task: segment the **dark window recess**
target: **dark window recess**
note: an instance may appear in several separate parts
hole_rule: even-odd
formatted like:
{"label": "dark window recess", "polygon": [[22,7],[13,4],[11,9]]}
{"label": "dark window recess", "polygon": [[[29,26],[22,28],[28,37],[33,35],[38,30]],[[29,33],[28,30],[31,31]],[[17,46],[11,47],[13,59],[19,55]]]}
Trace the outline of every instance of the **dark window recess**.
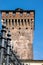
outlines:
{"label": "dark window recess", "polygon": [[3,21],[5,20],[4,18]]}
{"label": "dark window recess", "polygon": [[27,24],[26,21],[26,19],[24,19],[25,23],[25,26]]}
{"label": "dark window recess", "polygon": [[28,29],[27,26],[26,29]]}
{"label": "dark window recess", "polygon": [[32,18],[31,21],[33,20]]}
{"label": "dark window recess", "polygon": [[14,27],[11,28],[14,29]]}
{"label": "dark window recess", "polygon": [[11,25],[10,18],[9,20],[9,25]]}
{"label": "dark window recess", "polygon": [[12,18],[12,24],[14,27],[14,20]]}
{"label": "dark window recess", "polygon": [[28,20],[28,24],[30,25],[29,18]]}
{"label": "dark window recess", "polygon": [[17,19],[15,19],[15,23],[17,26]]}
{"label": "dark window recess", "polygon": [[23,26],[23,19],[21,19],[21,22]]}
{"label": "dark window recess", "polygon": [[32,27],[31,28],[32,30]]}
{"label": "dark window recess", "polygon": [[7,18],[6,20],[6,26],[7,24]]}
{"label": "dark window recess", "polygon": [[19,31],[21,29],[19,26]]}
{"label": "dark window recess", "polygon": [[8,26],[6,29],[8,30]]}
{"label": "dark window recess", "polygon": [[18,19],[18,22],[20,26],[20,19]]}

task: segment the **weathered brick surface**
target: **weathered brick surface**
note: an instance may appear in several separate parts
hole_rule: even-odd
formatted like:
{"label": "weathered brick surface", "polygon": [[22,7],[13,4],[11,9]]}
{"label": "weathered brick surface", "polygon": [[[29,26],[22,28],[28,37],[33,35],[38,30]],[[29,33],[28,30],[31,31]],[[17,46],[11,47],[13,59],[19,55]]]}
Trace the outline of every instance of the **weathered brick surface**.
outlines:
{"label": "weathered brick surface", "polygon": [[[20,59],[33,59],[33,49],[32,48],[33,44],[32,43],[33,39],[33,35],[34,23],[34,12],[29,11],[31,12],[30,13],[24,12],[21,14],[20,12],[16,12],[14,15],[14,13],[9,11],[7,14],[6,11],[4,12],[2,12],[2,17],[3,21],[6,21],[7,18],[7,23],[6,27],[9,28],[10,28],[11,33],[12,37],[11,35],[13,47],[15,47],[12,49],[16,51],[18,56],[19,56]],[[14,22],[14,25],[12,25],[12,18]],[[17,19],[17,24],[16,26],[15,19]],[[18,20],[18,19],[20,19],[20,26]],[[23,19],[23,26],[21,20],[21,19]],[[24,20],[24,19],[26,19],[26,24]],[[9,24],[9,20],[10,18],[10,22]],[[28,21],[29,18],[29,23]],[[29,15],[28,16],[28,14],[29,14]]]}

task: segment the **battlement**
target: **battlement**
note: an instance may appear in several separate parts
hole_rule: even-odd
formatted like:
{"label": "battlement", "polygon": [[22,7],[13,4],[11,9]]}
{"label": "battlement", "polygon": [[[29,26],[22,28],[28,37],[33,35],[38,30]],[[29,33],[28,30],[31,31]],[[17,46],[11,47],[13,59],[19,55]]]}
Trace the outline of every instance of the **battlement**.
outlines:
{"label": "battlement", "polygon": [[[34,30],[34,12],[35,14],[34,10],[25,10],[18,8],[14,10],[5,10],[1,11],[2,13],[2,20],[7,22],[6,23],[7,29],[9,27],[15,29],[13,28],[24,27],[29,28],[30,25],[32,30],[33,28]],[[31,26],[31,24],[32,24],[32,25]]]}

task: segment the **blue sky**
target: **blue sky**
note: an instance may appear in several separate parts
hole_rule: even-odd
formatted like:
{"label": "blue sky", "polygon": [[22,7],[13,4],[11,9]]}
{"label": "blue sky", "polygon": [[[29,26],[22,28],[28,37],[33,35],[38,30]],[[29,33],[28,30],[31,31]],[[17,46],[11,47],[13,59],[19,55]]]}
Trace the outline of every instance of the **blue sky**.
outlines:
{"label": "blue sky", "polygon": [[[35,12],[35,27],[34,34],[33,47],[33,51],[34,55],[33,56],[35,60],[43,60],[43,0],[0,0],[0,10],[13,10],[17,8],[28,9],[29,10],[33,10],[34,8]],[[1,27],[1,22],[0,24],[0,29]]]}

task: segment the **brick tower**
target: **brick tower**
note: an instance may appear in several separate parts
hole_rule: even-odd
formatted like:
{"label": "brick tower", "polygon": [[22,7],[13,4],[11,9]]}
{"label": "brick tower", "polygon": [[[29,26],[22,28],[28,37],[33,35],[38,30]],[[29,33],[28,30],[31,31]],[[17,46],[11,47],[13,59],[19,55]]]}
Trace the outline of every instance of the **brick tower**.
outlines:
{"label": "brick tower", "polygon": [[11,32],[12,38],[12,42],[14,49],[13,47],[14,52],[15,50],[16,52],[19,57],[19,59],[31,59],[29,60],[33,59],[33,43],[32,45],[33,41],[33,37],[34,27],[34,10],[23,10],[19,8],[18,8],[14,10],[3,10],[2,13],[2,19],[3,21],[1,22],[5,21],[6,23],[6,28],[8,29],[9,28]]}

